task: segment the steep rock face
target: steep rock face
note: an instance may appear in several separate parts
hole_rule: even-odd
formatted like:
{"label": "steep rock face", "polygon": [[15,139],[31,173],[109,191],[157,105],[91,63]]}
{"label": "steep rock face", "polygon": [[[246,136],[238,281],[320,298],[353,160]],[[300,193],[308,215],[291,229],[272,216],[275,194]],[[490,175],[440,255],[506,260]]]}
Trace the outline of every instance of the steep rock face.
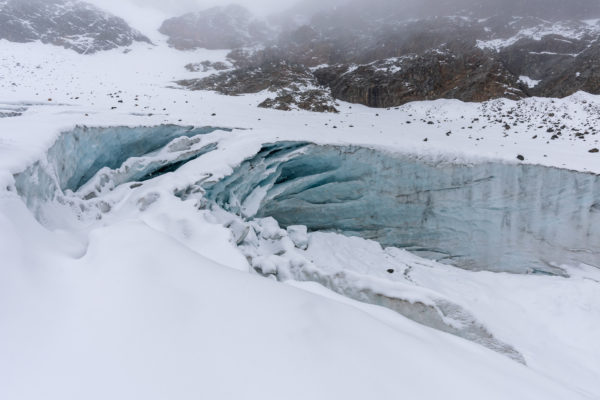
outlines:
{"label": "steep rock face", "polygon": [[292,86],[296,87],[310,85],[314,80],[313,75],[300,65],[286,63],[286,62],[267,62],[255,67],[238,68],[232,71],[212,75],[204,79],[196,80],[186,80],[178,82],[182,85],[187,86],[195,90],[214,90],[226,95],[237,95],[245,93],[256,93],[270,89],[274,91]]}
{"label": "steep rock face", "polygon": [[550,97],[562,97],[567,96],[577,91],[582,90],[594,94],[600,94],[600,43],[596,43],[568,61],[568,65],[562,70],[562,73],[551,74],[549,78],[542,81],[542,84],[532,92],[535,95]]}
{"label": "steep rock face", "polygon": [[123,46],[128,46],[137,41],[150,43],[149,39],[133,29],[122,19],[107,13],[87,3],[67,0],[2,0],[0,4],[0,39],[23,43],[37,41],[64,47],[82,53],[91,54],[99,51],[108,50]]}
{"label": "steep rock face", "polygon": [[386,246],[405,248],[431,258],[472,269],[523,273],[530,272],[561,273],[560,265],[585,263],[598,266],[600,254],[600,176],[540,166],[491,163],[471,165],[425,160],[406,155],[396,155],[358,147],[320,146],[304,143],[278,143],[267,147],[255,157],[245,162],[230,176],[219,182],[207,185],[207,195],[220,205],[245,217],[274,217],[282,226],[303,225],[314,231],[333,231],[375,240]]}
{"label": "steep rock face", "polygon": [[455,54],[436,51],[423,54],[381,61],[358,67],[353,69],[346,67],[347,71],[340,74],[339,67],[318,69],[315,73],[319,83],[330,87],[335,98],[354,103],[358,103],[373,107],[389,107],[398,106],[411,101],[450,98],[466,101],[483,101],[501,97],[517,99],[525,96],[518,83],[518,78],[512,74],[499,62],[489,57],[483,52],[475,52],[468,54]]}
{"label": "steep rock face", "polygon": [[216,49],[230,49],[253,45],[268,39],[269,31],[266,24],[258,20],[245,8],[235,5],[212,8],[203,12],[191,13],[164,21],[159,31],[168,36],[170,45],[181,50],[186,50],[199,48]]}
{"label": "steep rock face", "polygon": [[[327,64],[327,68],[318,68],[315,73],[320,83],[330,87],[335,98],[376,107],[387,107],[399,105],[408,101],[444,98],[452,98],[468,101],[481,101],[499,97],[516,98],[531,96],[565,97],[581,89],[594,94],[600,93],[597,50],[600,27],[597,21],[548,21],[533,17],[509,17],[500,15],[485,19],[476,19],[469,17],[436,17],[417,21],[397,22],[386,20],[379,26],[330,28],[336,25],[336,16],[319,16],[312,21],[311,30],[301,27],[297,33],[288,34],[286,38],[291,44],[278,46],[289,50],[287,57],[312,65]],[[297,41],[300,32],[310,33],[308,41]],[[331,47],[340,51],[330,51]]]}

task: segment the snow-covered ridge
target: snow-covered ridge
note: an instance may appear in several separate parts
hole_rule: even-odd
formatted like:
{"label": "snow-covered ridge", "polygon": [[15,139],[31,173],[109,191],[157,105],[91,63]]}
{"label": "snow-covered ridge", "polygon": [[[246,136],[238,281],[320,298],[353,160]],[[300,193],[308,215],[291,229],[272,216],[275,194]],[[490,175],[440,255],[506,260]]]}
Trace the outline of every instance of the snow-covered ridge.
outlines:
{"label": "snow-covered ridge", "polygon": [[[563,40],[571,40],[575,41],[587,39],[592,41],[600,35],[600,24],[598,20],[576,21],[563,21],[555,22],[538,20],[539,24],[532,26],[524,27],[512,35],[507,37],[498,37],[485,40],[477,40],[477,46],[482,49],[490,49],[499,51],[514,44],[523,39],[529,39],[539,41],[548,36],[555,36]],[[518,27],[523,18],[516,18],[508,25]]]}

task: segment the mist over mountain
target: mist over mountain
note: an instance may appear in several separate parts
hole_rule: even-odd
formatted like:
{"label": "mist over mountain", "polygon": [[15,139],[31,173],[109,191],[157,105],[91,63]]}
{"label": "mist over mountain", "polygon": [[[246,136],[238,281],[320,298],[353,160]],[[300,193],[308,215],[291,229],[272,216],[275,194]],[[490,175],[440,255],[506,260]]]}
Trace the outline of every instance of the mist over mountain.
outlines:
{"label": "mist over mountain", "polygon": [[495,0],[370,0],[342,0],[326,3],[310,0],[300,2],[290,9],[291,12],[313,14],[328,12],[335,12],[349,24],[356,18],[366,18],[381,17],[385,19],[392,19],[423,18],[436,16],[467,15],[483,18],[497,16],[523,16],[557,19],[586,18],[600,17],[600,2],[593,0],[575,0],[571,1],[553,0]]}
{"label": "mist over mountain", "polygon": [[[332,110],[327,97],[375,107],[395,107],[410,101],[449,98],[476,102],[502,97],[517,99],[532,96],[567,96],[581,90],[596,93],[600,92],[600,24],[591,17],[600,16],[600,5],[597,1],[581,0],[567,3],[554,0],[513,1],[431,0],[418,1],[350,0],[324,4],[311,0],[296,4],[287,12],[273,16],[268,20],[272,31],[260,38],[247,29],[236,34],[237,39],[245,42],[229,55],[237,70],[221,72],[209,78],[182,82],[187,88],[215,90],[227,94],[253,93],[265,89],[264,81],[281,82],[281,75],[289,70],[290,76],[283,80],[297,83],[284,88],[278,82],[269,87],[276,95],[264,103],[285,110],[306,96],[297,84],[303,82],[306,88],[320,87],[319,105],[306,108]],[[191,27],[188,16],[169,20],[180,32],[170,35],[170,42],[185,43],[187,31],[202,32],[203,40],[215,35],[221,40],[256,19],[246,16],[247,22],[211,24],[201,18]],[[203,43],[196,41],[192,47],[226,48],[223,43]],[[223,21],[231,13],[225,8],[213,8],[209,13],[223,15]],[[259,43],[259,47],[243,48]]]}
{"label": "mist over mountain", "polygon": [[241,6],[232,4],[224,7],[215,7],[204,11],[193,13],[188,13],[180,17],[166,20],[158,30],[169,37],[169,43],[175,47],[182,50],[196,48],[223,49],[229,49],[253,45],[266,42],[272,33],[266,23],[258,19],[245,8]]}
{"label": "mist over mountain", "polygon": [[[560,1],[556,0],[506,1],[440,0],[337,0],[325,3],[313,0],[273,4],[268,0],[210,7],[211,1],[179,1],[170,7],[165,3],[129,1],[123,4],[163,9],[165,17],[157,31],[147,33],[154,38],[166,39],[168,45],[182,51],[205,48],[231,50],[228,59],[233,69],[220,68],[213,76],[180,81],[184,87],[197,90],[214,90],[226,94],[254,93],[267,89],[274,94],[261,105],[285,109],[301,104],[304,109],[333,111],[336,99],[375,107],[394,107],[411,101],[449,98],[467,101],[482,101],[502,97],[517,99],[533,96],[564,97],[581,90],[600,93],[600,22],[600,3],[590,0]],[[0,38],[18,42],[39,41],[64,47],[86,54],[128,46],[137,41],[150,42],[147,37],[133,29],[121,18],[86,2],[65,0],[1,0],[0,5]],[[110,10],[118,13],[126,8],[108,0],[90,0],[99,6],[111,4]],[[257,15],[244,6],[260,7],[267,16]],[[166,16],[178,10],[190,10],[172,17]]]}

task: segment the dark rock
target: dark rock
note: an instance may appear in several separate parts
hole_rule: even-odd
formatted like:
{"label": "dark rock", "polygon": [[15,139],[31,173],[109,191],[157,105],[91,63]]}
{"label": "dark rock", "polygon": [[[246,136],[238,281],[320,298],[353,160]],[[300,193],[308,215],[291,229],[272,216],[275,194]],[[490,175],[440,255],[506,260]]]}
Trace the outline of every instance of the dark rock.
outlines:
{"label": "dark rock", "polygon": [[281,90],[275,98],[269,98],[262,102],[258,107],[265,108],[271,108],[286,111],[297,109],[316,112],[324,112],[337,113],[338,111],[333,104],[333,100],[327,91],[320,89],[313,90],[310,90],[294,92],[290,92],[286,90]]}
{"label": "dark rock", "polygon": [[178,81],[179,84],[192,90],[211,90],[228,95],[237,95],[267,91],[275,93],[275,97],[264,100],[258,107],[271,108],[288,111],[295,108],[305,110],[320,112],[338,112],[335,107],[333,99],[325,88],[320,88],[310,70],[300,65],[294,65],[283,62],[276,63],[267,62],[257,67],[247,67],[217,74],[202,79]]}
{"label": "dark rock", "polygon": [[222,62],[212,62],[207,60],[199,63],[191,63],[186,65],[185,67],[188,71],[193,72],[207,72],[212,70],[217,71],[222,71],[230,69],[230,66]]}
{"label": "dark rock", "polygon": [[411,101],[451,98],[467,101],[483,101],[495,98],[506,97],[516,99],[526,96],[519,88],[507,92],[507,87],[517,87],[518,78],[505,69],[502,64],[492,59],[482,51],[476,50],[467,54],[442,53],[437,51],[428,52],[422,55],[416,55],[398,58],[392,62],[388,60],[358,67],[354,70],[340,74],[340,67],[329,67],[316,70],[315,74],[320,84],[330,87],[335,98],[354,103],[358,103],[373,107],[392,107],[401,105]]}

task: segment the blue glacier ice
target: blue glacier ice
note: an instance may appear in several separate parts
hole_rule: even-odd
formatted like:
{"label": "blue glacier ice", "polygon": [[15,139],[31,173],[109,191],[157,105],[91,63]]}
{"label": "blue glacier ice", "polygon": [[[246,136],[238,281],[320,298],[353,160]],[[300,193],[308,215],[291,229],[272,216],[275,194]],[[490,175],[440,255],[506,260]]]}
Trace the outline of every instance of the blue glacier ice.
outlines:
{"label": "blue glacier ice", "polygon": [[[183,138],[192,138],[219,130],[232,131],[227,128],[167,125],[148,127],[127,127],[123,126],[94,128],[79,126],[60,135],[48,151],[45,159],[38,161],[21,173],[15,175],[15,183],[17,190],[30,208],[35,210],[38,218],[37,209],[39,204],[61,198],[65,192],[74,192],[93,179],[99,171],[117,169],[130,161],[123,169],[108,175],[118,184],[127,181],[143,180],[154,176],[158,173],[167,172],[194,158],[215,148],[210,146],[189,151],[195,143],[182,141]],[[174,157],[161,160],[152,159],[151,155],[170,145]]]}
{"label": "blue glacier ice", "polygon": [[526,273],[534,272],[562,274],[559,265],[583,263],[600,266],[600,177],[593,174],[540,166],[491,162],[472,164],[434,161],[412,155],[403,155],[354,146],[322,146],[298,141],[266,145],[255,157],[247,160],[225,179],[205,184],[206,195],[224,208],[247,218],[272,216],[283,226],[305,225],[312,231],[331,231],[376,240],[383,245],[404,248],[423,256],[469,269]]}

